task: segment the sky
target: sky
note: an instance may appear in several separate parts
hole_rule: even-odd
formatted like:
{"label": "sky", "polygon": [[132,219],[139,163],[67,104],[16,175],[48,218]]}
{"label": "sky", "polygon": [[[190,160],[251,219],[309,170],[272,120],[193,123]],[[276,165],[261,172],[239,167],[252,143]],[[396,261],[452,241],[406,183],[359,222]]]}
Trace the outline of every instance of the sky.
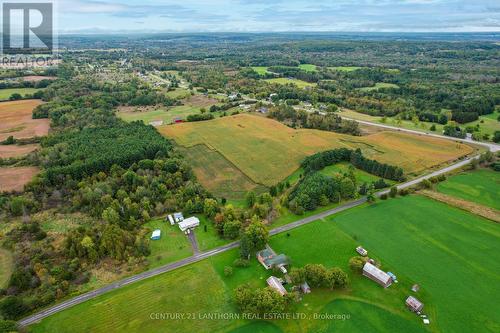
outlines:
{"label": "sky", "polygon": [[329,0],[308,1],[304,0],[187,0],[179,1],[139,0],[55,0],[57,4],[58,32],[86,32],[90,33],[109,32],[273,32],[296,31],[411,32],[461,32],[500,31],[500,0],[472,0],[468,1],[448,0]]}

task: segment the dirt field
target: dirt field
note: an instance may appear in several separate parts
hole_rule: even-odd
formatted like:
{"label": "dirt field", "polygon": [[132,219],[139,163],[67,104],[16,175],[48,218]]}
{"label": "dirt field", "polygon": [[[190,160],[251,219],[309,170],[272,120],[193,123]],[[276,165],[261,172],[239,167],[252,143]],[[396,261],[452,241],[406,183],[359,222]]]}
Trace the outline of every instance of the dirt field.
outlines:
{"label": "dirt field", "polygon": [[37,136],[43,136],[47,135],[49,128],[49,119],[32,119],[32,110],[37,106],[42,103],[40,100],[21,100],[19,101],[0,102],[0,141],[6,140],[5,139],[10,136],[14,136],[16,138],[29,138]]}
{"label": "dirt field", "polygon": [[207,108],[213,105],[218,103],[219,101],[215,99],[207,97],[203,95],[193,95],[195,96],[190,96],[182,101],[185,105],[189,105],[193,107],[204,108],[202,107]]}
{"label": "dirt field", "polygon": [[31,181],[34,176],[39,173],[39,169],[35,167],[5,167],[0,169],[0,193],[6,191],[23,191],[24,185]]}
{"label": "dirt field", "polygon": [[37,82],[44,80],[53,80],[57,79],[57,77],[51,76],[41,76],[33,75],[31,76],[24,76],[23,79],[24,81]]}
{"label": "dirt field", "polygon": [[159,131],[184,147],[192,147],[198,144],[205,144],[219,152],[255,182],[269,186],[273,185],[282,180],[295,171],[305,157],[320,151],[344,147],[352,149],[359,148],[369,157],[387,163],[403,167],[407,174],[419,173],[426,169],[448,162],[472,152],[472,148],[466,145],[440,139],[424,138],[414,135],[392,132],[384,132],[362,137],[356,137],[330,132],[305,129],[295,130],[271,119],[245,114],[235,116],[220,118],[208,122],[188,123],[160,127]]}
{"label": "dirt field", "polygon": [[26,155],[32,152],[38,148],[40,144],[29,144],[27,145],[0,145],[0,158],[5,158],[18,157]]}

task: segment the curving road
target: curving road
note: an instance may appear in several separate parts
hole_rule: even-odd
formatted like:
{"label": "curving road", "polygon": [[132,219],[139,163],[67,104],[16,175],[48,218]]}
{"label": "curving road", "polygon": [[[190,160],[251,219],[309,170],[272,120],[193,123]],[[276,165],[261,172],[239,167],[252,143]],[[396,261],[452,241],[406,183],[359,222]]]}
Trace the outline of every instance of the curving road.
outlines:
{"label": "curving road", "polygon": [[451,137],[437,134],[414,130],[388,125],[372,122],[355,119],[343,116],[340,114],[342,118],[348,120],[355,121],[361,124],[383,128],[392,130],[405,132],[420,135],[439,138],[453,141],[460,142],[482,146],[488,148],[492,152],[496,152],[500,151],[500,145],[493,143],[484,142],[476,141],[469,139],[464,139]]}
{"label": "curving road", "polygon": [[[110,284],[104,287],[85,293],[29,316],[19,321],[18,324],[22,326],[26,326],[37,322],[46,317],[114,290],[133,283],[177,269],[238,247],[240,242],[233,242],[206,252],[196,253],[192,256],[179,261],[162,266],[155,269],[138,274]],[[317,220],[322,219],[342,211],[364,204],[367,200],[364,196],[363,198],[349,202],[335,208],[301,219],[297,221],[271,230],[269,234],[274,235],[294,229]],[[458,162],[454,164],[439,170],[398,185],[398,189],[404,189],[415,185],[426,179],[446,173],[462,167],[468,164],[473,160],[479,158],[479,156],[474,156]],[[377,192],[377,196],[390,192],[389,190]],[[490,150],[494,151],[491,146],[496,146],[496,149],[500,149],[500,146],[487,144]]]}

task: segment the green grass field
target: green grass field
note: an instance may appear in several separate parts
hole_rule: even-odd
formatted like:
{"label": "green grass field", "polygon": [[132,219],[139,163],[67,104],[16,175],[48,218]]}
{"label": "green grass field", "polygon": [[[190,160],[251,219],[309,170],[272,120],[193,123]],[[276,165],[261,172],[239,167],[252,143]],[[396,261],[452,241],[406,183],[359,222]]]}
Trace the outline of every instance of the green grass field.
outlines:
{"label": "green grass field", "polygon": [[367,87],[359,88],[360,91],[372,91],[382,89],[392,88],[397,89],[399,88],[399,86],[395,84],[389,83],[384,83],[378,82],[372,87]]}
{"label": "green grass field", "polygon": [[201,144],[188,148],[179,148],[190,164],[199,182],[216,197],[230,199],[242,199],[248,191],[254,191],[257,193],[261,193],[265,191],[265,187],[254,182],[240,170],[217,151],[209,148],[205,144]]}
{"label": "green grass field", "polygon": [[150,237],[153,230],[158,229],[162,231],[160,240],[150,240],[150,245],[151,253],[148,257],[149,264],[148,268],[152,268],[183,259],[192,255],[193,253],[190,243],[186,236],[176,225],[172,226],[163,219],[158,219],[147,223],[145,227],[151,231],[145,234],[145,237]]}
{"label": "green grass field", "polygon": [[0,99],[1,101],[5,100],[9,100],[12,94],[17,93],[21,94],[24,97],[29,94],[31,95],[32,94],[43,89],[27,88],[13,88],[11,89],[0,89]]}
{"label": "green grass field", "polygon": [[[340,174],[344,174],[348,173],[349,169],[350,163],[339,163],[334,165],[328,166],[322,170],[320,172],[328,176],[334,176]],[[364,171],[356,168],[354,168],[354,174],[356,178],[358,185],[365,183],[370,183],[375,182],[380,178]],[[389,180],[384,180],[388,183],[395,183]]]}
{"label": "green grass field", "polygon": [[182,88],[177,88],[177,89],[170,91],[169,90],[166,94],[167,97],[175,99],[182,99],[190,96],[191,94],[190,90]]}
{"label": "green grass field", "polygon": [[487,206],[500,210],[500,172],[496,172],[492,170],[483,169],[470,172],[462,173],[451,177],[444,182],[438,184],[436,188],[439,192]]}
{"label": "green grass field", "polygon": [[365,114],[350,110],[344,110],[340,113],[341,117],[342,115],[349,118],[354,119],[372,122],[397,127],[431,133],[430,127],[433,125],[436,127],[436,131],[432,132],[438,134],[442,134],[443,130],[443,125],[427,122],[423,122],[419,121],[415,123],[409,120],[398,120],[394,118],[386,118],[384,122],[383,117],[377,116],[373,116]]}
{"label": "green grass field", "polygon": [[255,66],[250,68],[252,68],[252,69],[260,75],[263,76],[268,73],[268,67],[262,66]]}
{"label": "green grass field", "polygon": [[500,115],[499,111],[494,113],[482,116],[480,116],[478,120],[462,125],[465,126],[475,126],[479,125],[479,132],[482,134],[487,134],[492,138],[494,134],[495,131],[500,131],[500,123],[497,119]]}
{"label": "green grass field", "polygon": [[349,72],[355,71],[359,69],[361,69],[364,67],[350,66],[338,66],[336,67],[328,67],[328,69],[336,71],[340,71]]}
{"label": "green grass field", "polygon": [[420,293],[424,293],[425,312],[430,314],[430,318],[437,330],[444,332],[497,332],[500,328],[500,314],[496,311],[500,294],[500,268],[495,254],[500,252],[500,226],[482,218],[421,196],[411,196],[381,202],[371,206],[352,209],[328,219],[339,225],[340,229],[354,238],[368,250],[370,254],[383,259],[383,263],[390,267],[399,278],[401,284],[409,279],[421,285]]}
{"label": "green grass field", "polygon": [[312,64],[300,64],[299,67],[300,69],[305,71],[308,72],[317,72],[317,66]]}
{"label": "green grass field", "polygon": [[[350,274],[351,285],[349,289],[340,291],[315,290],[304,298],[292,311],[306,314],[306,319],[263,321],[252,321],[240,319],[216,320],[200,319],[211,313],[237,313],[231,300],[234,288],[246,282],[254,288],[265,287],[265,279],[273,273],[266,270],[253,258],[249,268],[235,268],[231,276],[224,276],[224,268],[232,265],[238,254],[237,250],[229,251],[203,261],[141,282],[115,291],[52,316],[32,327],[32,332],[63,332],[70,326],[73,332],[151,332],[155,331],[170,332],[192,331],[217,332],[348,332],[370,331],[377,332],[391,331],[420,332],[425,331],[418,317],[407,311],[403,303],[409,288],[417,280],[405,274],[401,267],[382,261],[384,269],[389,269],[397,273],[401,282],[386,289],[359,275],[351,273],[347,268],[349,258],[357,254],[353,251],[359,242],[343,231],[336,222],[318,221],[295,230],[272,237],[270,244],[278,252],[283,252],[291,258],[293,265],[301,266],[310,263],[320,263],[330,266],[340,266]],[[185,313],[191,317],[177,320],[156,319],[156,313]],[[315,319],[314,314],[332,314],[345,315],[343,320],[327,320]],[[429,294],[424,287],[418,296],[432,309]],[[432,315],[433,322],[430,327],[437,331],[436,318]],[[379,253],[373,254],[379,260]],[[366,207],[355,212],[371,208]],[[385,219],[387,224],[393,222]]]}
{"label": "green grass field", "polygon": [[200,113],[200,108],[187,105],[182,106],[177,106],[170,109],[162,108],[156,110],[140,112],[119,112],[118,115],[119,117],[128,122],[137,121],[142,121],[147,124],[154,121],[163,121],[163,124],[171,124],[174,120],[176,118],[186,119],[188,115]]}
{"label": "green grass field", "polygon": [[[202,251],[206,251],[226,244],[232,241],[230,240],[221,239],[219,235],[218,235],[212,222],[205,217],[201,215],[197,215],[200,221],[200,226],[195,229],[195,235],[198,242],[199,248]],[[204,230],[206,226],[206,231]]]}
{"label": "green grass field", "polygon": [[270,83],[278,84],[283,85],[290,84],[294,84],[298,87],[300,88],[313,87],[317,85],[315,83],[311,83],[304,81],[296,79],[282,78],[272,78],[274,79],[270,79],[264,80]]}
{"label": "green grass field", "polygon": [[9,251],[0,248],[0,288],[2,288],[6,287],[11,275],[13,267],[13,259],[12,255]]}

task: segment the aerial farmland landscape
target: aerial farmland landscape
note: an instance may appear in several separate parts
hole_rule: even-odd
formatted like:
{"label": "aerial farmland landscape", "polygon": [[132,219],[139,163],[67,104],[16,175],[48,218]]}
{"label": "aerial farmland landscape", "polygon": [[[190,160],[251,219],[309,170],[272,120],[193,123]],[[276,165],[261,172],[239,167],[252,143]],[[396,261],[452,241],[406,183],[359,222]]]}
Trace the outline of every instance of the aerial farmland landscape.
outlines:
{"label": "aerial farmland landscape", "polygon": [[252,1],[62,0],[33,2],[6,1],[2,3],[2,42],[0,68],[0,333],[173,332],[263,333],[370,332],[500,332],[500,15],[495,1],[322,1]]}

